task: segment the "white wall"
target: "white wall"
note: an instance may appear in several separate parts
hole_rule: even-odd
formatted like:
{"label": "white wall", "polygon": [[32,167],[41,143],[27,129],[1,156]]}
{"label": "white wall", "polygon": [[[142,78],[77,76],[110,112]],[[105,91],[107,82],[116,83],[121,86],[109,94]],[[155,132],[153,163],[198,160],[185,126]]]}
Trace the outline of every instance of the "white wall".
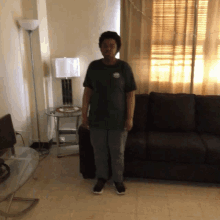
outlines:
{"label": "white wall", "polygon": [[[72,1],[68,0],[47,0],[47,11],[48,21],[49,37],[51,53],[51,58],[64,57],[79,57],[80,61],[80,78],[72,78],[73,99],[75,104],[82,107],[82,98],[84,90],[83,83],[89,63],[96,59],[100,59],[102,55],[98,46],[100,34],[106,31],[115,31],[120,35],[120,0],[89,0],[85,1],[77,0]],[[57,79],[53,77],[53,84],[54,104],[57,106],[62,105],[62,96],[61,80]],[[66,123],[74,120],[73,119],[61,119],[61,128]]]}
{"label": "white wall", "polygon": [[[84,80],[87,68],[90,62],[96,59],[100,59],[102,56],[98,45],[98,41],[101,33],[105,31],[117,31],[120,35],[120,0],[90,0],[86,1],[76,0],[72,1],[68,0],[47,0],[48,25],[49,29],[49,35],[51,54],[51,58],[64,57],[79,57],[80,61],[80,70],[81,78],[73,78],[72,81],[74,104],[82,106],[82,97],[84,89],[82,84]],[[56,106],[62,104],[61,93],[62,95],[61,80],[53,78],[54,86],[54,100]]]}
{"label": "white wall", "polygon": [[28,114],[29,104],[27,100],[27,94],[24,86],[25,84],[23,76],[24,68],[24,63],[21,45],[22,45],[22,40],[20,37],[22,34],[19,29],[15,20],[16,17],[21,17],[22,13],[21,2],[16,0],[9,0],[7,1],[1,1],[1,5],[0,12],[1,16],[0,25],[1,29],[0,34],[1,46],[0,61],[0,101],[1,105],[0,112],[0,117],[4,116],[4,115],[9,113],[11,114],[13,123],[15,130],[19,131],[23,131],[23,136],[27,145],[31,144],[29,138],[30,134],[27,128],[28,126]]}
{"label": "white wall", "polygon": [[[34,32],[32,37],[35,68],[35,72],[37,87],[37,96],[39,111],[41,139],[44,142],[50,140],[50,130],[47,134],[48,126],[47,116],[45,114],[45,109],[49,106],[58,105],[62,104],[61,91],[61,84],[60,80],[54,78],[50,62],[52,58],[61,57],[80,57],[80,72],[81,76],[72,80],[74,104],[82,106],[83,84],[87,68],[90,62],[94,60],[102,58],[98,45],[98,40],[101,33],[108,30],[115,31],[120,35],[120,0],[89,0],[85,1],[77,0],[6,0],[1,0],[0,13],[1,17],[0,24],[0,39],[1,43],[0,64],[0,117],[8,113],[12,115],[13,124],[16,131],[22,131],[26,145],[30,146],[32,142],[37,141],[37,132],[35,114],[35,107],[31,69],[30,48],[28,35],[26,31],[22,30],[16,22],[17,18],[40,19],[40,27]],[[17,139],[19,145],[22,144],[20,136]]]}

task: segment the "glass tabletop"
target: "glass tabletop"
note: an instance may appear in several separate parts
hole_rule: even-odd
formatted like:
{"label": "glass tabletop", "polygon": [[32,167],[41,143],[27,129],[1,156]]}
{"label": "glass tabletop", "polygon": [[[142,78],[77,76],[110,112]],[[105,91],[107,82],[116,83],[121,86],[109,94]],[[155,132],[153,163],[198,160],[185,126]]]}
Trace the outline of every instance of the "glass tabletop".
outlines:
{"label": "glass tabletop", "polygon": [[15,147],[15,153],[16,155],[13,159],[13,157],[6,159],[4,159],[6,164],[10,167],[10,175],[8,179],[0,184],[0,202],[5,200],[8,196],[17,191],[20,187],[24,185],[24,184],[31,176],[35,171],[38,165],[39,161],[39,155],[37,151],[31,148],[27,147]]}
{"label": "glass tabletop", "polygon": [[60,117],[69,117],[80,116],[82,113],[82,108],[78,106],[60,106],[56,107],[50,107],[47,109],[46,110],[46,114],[50,116],[62,118]]}

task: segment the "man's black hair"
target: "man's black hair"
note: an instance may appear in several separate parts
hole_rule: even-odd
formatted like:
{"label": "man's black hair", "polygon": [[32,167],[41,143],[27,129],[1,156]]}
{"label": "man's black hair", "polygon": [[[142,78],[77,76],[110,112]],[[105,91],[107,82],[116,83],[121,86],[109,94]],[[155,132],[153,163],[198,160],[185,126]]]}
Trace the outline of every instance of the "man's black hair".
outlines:
{"label": "man's black hair", "polygon": [[102,42],[106,39],[114,39],[116,41],[117,47],[117,51],[116,55],[118,53],[121,47],[121,38],[116,32],[108,31],[103,33],[102,33],[99,39],[99,48],[101,48]]}

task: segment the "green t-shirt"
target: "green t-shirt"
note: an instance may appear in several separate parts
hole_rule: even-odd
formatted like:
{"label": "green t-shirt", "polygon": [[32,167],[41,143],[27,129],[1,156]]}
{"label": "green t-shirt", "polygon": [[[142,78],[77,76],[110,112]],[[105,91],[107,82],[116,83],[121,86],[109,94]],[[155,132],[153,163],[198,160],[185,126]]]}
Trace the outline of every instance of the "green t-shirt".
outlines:
{"label": "green t-shirt", "polygon": [[125,121],[127,117],[127,112],[126,93],[137,89],[135,81],[133,75],[132,70],[128,63],[119,59],[115,65],[105,65],[102,61],[102,59],[96,60],[90,63],[87,72],[83,85],[84,87],[88,87],[93,90],[93,93],[90,101],[89,122],[89,126],[104,129],[120,130],[124,130]]}

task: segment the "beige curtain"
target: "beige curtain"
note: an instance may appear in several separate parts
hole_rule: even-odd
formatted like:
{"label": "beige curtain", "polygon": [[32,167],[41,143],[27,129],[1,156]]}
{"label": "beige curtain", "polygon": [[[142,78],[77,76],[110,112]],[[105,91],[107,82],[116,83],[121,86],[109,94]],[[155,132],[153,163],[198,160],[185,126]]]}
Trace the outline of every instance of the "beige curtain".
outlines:
{"label": "beige curtain", "polygon": [[220,34],[219,30],[220,26],[220,0],[121,0],[121,31],[122,45],[120,58],[128,62],[132,67],[137,85],[137,89],[136,94],[147,94],[151,92],[188,93],[207,95],[220,95]]}

